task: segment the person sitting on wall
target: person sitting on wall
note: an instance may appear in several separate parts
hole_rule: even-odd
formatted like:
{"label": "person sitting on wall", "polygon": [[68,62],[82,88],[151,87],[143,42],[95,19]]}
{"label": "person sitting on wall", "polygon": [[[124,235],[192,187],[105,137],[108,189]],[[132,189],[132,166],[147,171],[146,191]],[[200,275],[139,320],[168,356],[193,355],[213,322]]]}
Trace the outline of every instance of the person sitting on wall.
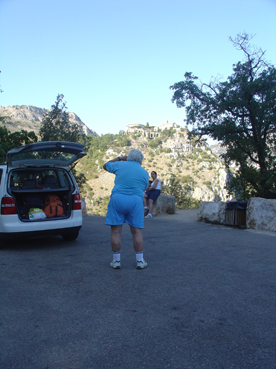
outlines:
{"label": "person sitting on wall", "polygon": [[[146,218],[151,218],[153,217],[152,212],[153,208],[153,204],[157,199],[160,194],[161,190],[161,183],[159,179],[157,178],[157,174],[155,171],[151,171],[151,176],[153,180],[149,188],[145,191],[144,196],[144,201],[143,199],[144,205],[144,210],[149,210],[149,212]],[[149,203],[149,206],[147,206],[147,199]]]}

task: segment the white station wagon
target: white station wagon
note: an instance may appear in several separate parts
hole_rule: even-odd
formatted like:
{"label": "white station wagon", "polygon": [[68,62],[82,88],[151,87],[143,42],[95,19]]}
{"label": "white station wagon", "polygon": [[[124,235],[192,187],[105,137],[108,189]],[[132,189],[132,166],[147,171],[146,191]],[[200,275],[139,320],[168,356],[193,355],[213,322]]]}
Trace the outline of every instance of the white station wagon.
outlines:
{"label": "white station wagon", "polygon": [[[81,197],[76,180],[68,167],[87,154],[83,151],[84,145],[70,142],[40,142],[26,145],[10,150],[6,155],[7,163],[0,165],[0,198],[1,204],[0,227],[0,241],[2,239],[26,236],[60,235],[66,240],[75,240],[78,236],[82,223]],[[55,206],[48,206],[48,212],[46,216],[46,203],[50,197],[59,200],[58,212]]]}

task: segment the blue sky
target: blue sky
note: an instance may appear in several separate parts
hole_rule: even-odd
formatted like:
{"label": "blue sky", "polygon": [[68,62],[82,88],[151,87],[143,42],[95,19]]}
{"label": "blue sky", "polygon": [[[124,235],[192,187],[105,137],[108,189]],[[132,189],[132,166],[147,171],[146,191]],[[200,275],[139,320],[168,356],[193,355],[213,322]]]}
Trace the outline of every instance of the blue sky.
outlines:
{"label": "blue sky", "polygon": [[49,109],[54,103],[58,94],[63,94],[67,103],[68,111],[76,113],[86,125],[100,134],[117,133],[130,123],[137,123],[159,125],[167,121],[176,123],[184,127],[185,110],[176,108],[171,102],[173,91],[168,87],[182,80],[185,72],[191,72],[205,82],[209,82],[212,76],[219,76],[225,80],[232,71],[232,65],[243,58],[242,53],[234,49],[228,38],[244,31],[256,35],[252,42],[266,51],[266,59],[276,66],[276,0],[106,0],[0,0],[0,85],[4,92],[0,96],[0,105],[31,105]]}

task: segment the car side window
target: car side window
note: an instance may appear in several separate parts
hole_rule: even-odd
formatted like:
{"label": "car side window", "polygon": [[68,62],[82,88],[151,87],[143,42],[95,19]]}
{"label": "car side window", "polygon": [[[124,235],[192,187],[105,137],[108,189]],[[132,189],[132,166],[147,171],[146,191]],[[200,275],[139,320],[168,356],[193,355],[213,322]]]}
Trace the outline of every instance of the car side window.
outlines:
{"label": "car side window", "polygon": [[70,183],[68,177],[68,175],[64,172],[66,171],[60,171],[59,173],[61,176],[61,181],[62,185],[66,187],[70,187]]}

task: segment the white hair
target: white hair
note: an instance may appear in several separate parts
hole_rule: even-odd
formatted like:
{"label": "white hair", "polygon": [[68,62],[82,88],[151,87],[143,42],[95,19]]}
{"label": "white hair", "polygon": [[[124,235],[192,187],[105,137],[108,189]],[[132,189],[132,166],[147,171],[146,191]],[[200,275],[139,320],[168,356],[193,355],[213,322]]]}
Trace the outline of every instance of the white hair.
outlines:
{"label": "white hair", "polygon": [[142,164],[142,162],[144,158],[144,157],[141,151],[137,149],[132,149],[129,153],[127,157],[127,161],[136,161],[141,164]]}

